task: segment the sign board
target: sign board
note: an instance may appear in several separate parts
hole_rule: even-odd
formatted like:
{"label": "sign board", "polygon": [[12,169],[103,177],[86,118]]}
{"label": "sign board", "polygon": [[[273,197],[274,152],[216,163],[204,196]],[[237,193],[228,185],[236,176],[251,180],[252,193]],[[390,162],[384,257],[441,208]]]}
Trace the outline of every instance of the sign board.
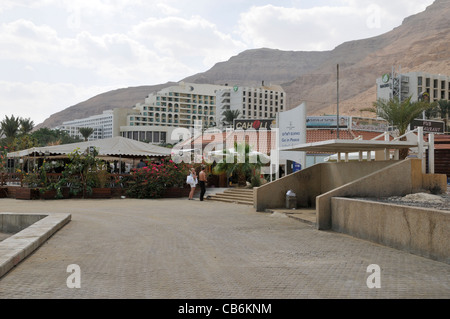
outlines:
{"label": "sign board", "polygon": [[294,162],[293,161],[292,166],[293,172],[296,172],[301,170],[302,166],[300,163]]}
{"label": "sign board", "polygon": [[445,124],[443,121],[439,121],[425,120],[416,119],[411,122],[410,126],[411,130],[413,130],[420,126],[424,127],[423,128],[424,133],[444,133],[445,131]]}
{"label": "sign board", "polygon": [[350,120],[352,130],[360,130],[369,131],[380,132],[384,132],[388,131],[389,125],[390,124],[386,121],[381,119],[370,118],[356,117],[351,117],[351,122]]}
{"label": "sign board", "polygon": [[[307,128],[325,128],[323,129],[337,128],[337,117],[335,116],[309,116],[306,120],[306,124]],[[349,117],[347,116],[340,116],[339,124],[339,128],[347,128],[349,124]]]}
{"label": "sign board", "polygon": [[280,149],[289,148],[297,145],[306,143],[306,107],[304,103],[299,106],[293,109],[279,113],[278,117],[279,141],[279,145]]}
{"label": "sign board", "polygon": [[277,122],[273,119],[234,119],[234,130],[242,130],[253,129],[257,130],[262,129],[271,130],[272,127],[275,127],[276,123]]}

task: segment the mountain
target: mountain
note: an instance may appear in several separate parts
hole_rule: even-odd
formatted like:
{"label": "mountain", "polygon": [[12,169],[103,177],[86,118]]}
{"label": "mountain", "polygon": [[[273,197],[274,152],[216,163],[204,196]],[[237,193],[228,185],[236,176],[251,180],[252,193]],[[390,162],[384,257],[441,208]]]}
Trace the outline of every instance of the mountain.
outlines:
{"label": "mountain", "polygon": [[146,97],[151,93],[176,84],[175,82],[169,82],[164,84],[149,86],[143,86],[124,88],[106,92],[93,97],[85,101],[65,109],[57,113],[53,114],[42,123],[36,125],[35,129],[38,129],[42,127],[47,127],[51,128],[59,125],[66,121],[84,118],[101,113],[106,110],[117,108],[133,108],[138,102],[143,102]]}
{"label": "mountain", "polygon": [[[385,73],[390,72],[393,66],[397,70],[401,67],[401,72],[418,71],[450,75],[450,25],[447,20],[450,15],[450,0],[437,0],[424,11],[406,18],[400,26],[382,35],[366,39],[346,42],[329,51],[315,52],[287,51],[265,48],[244,51],[224,62],[219,62],[207,71],[190,76],[182,80],[186,82],[220,84],[258,86],[264,83],[281,85],[288,95],[288,109],[307,101],[307,115],[336,114],[337,78],[337,67],[339,63],[339,110],[341,115],[357,115],[372,116],[359,110],[369,107],[376,99],[376,79]],[[115,90],[97,96],[52,115],[38,126],[52,127],[68,120],[90,116],[115,107],[133,107],[136,103],[141,102],[151,93],[176,83],[167,83],[154,86],[145,86]]]}

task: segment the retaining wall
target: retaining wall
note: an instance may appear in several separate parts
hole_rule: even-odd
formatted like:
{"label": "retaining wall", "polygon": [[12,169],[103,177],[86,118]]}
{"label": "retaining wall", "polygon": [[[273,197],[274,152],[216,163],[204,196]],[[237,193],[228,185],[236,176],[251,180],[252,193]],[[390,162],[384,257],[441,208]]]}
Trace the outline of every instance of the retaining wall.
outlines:
{"label": "retaining wall", "polygon": [[286,206],[286,194],[288,190],[294,191],[297,196],[297,207],[316,207],[316,197],[331,190],[379,170],[398,162],[396,161],[364,161],[361,162],[320,163],[292,174],[290,174],[277,180],[254,189],[254,206],[257,211],[261,212],[267,209],[281,208]]}
{"label": "retaining wall", "polygon": [[316,198],[316,208],[317,228],[323,230],[331,228],[332,220],[331,198],[335,197],[380,197],[401,196],[426,190],[439,190],[443,192],[447,189],[446,175],[442,174],[422,174],[421,160],[417,159],[407,159],[394,164],[361,178],[332,190],[321,195]]}
{"label": "retaining wall", "polygon": [[354,199],[336,197],[331,199],[331,212],[332,230],[415,254],[432,259],[450,264],[450,243],[448,239],[450,232],[450,211],[446,211],[390,204]]}

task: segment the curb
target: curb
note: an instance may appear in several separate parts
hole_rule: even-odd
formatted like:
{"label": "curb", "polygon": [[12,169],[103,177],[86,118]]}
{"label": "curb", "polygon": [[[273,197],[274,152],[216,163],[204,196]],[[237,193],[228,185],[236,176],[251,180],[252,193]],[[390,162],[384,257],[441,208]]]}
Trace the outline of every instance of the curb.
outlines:
{"label": "curb", "polygon": [[0,242],[0,278],[4,275],[28,256],[40,246],[49,238],[71,220],[71,214],[55,213],[48,213],[47,216],[31,225],[23,230],[15,234]]}

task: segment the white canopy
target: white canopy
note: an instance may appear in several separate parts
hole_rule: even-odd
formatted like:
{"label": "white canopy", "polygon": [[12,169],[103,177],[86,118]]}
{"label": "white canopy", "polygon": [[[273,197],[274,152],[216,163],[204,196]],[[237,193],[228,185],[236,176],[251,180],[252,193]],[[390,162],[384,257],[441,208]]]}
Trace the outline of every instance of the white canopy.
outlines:
{"label": "white canopy", "polygon": [[79,148],[81,152],[92,146],[96,148],[99,156],[113,156],[136,157],[142,157],[171,156],[171,149],[133,140],[119,136],[108,139],[103,139],[91,141],[75,143],[60,145],[40,147],[36,147],[16,152],[8,153],[7,157],[21,157],[44,154],[49,156],[56,155],[66,155]]}

